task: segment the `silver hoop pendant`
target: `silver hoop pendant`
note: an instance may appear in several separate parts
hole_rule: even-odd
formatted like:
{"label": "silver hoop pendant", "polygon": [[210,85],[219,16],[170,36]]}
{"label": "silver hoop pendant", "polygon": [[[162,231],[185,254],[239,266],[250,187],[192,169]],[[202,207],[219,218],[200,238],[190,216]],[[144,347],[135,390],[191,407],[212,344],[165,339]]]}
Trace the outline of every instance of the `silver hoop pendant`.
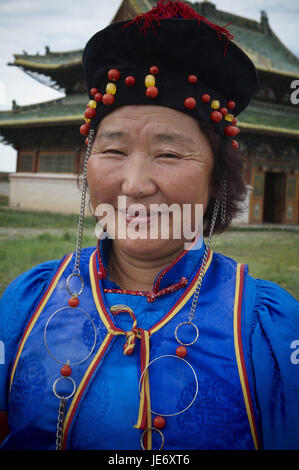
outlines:
{"label": "silver hoop pendant", "polygon": [[[97,333],[95,325],[89,314],[84,310],[82,308],[76,307],[75,308],[71,307],[62,307],[54,312],[48,319],[44,329],[44,340],[45,346],[48,352],[53,359],[57,362],[61,364],[72,366],[80,364],[87,360],[90,357],[94,350],[96,345],[97,339]],[[55,357],[50,350],[47,341],[47,329],[49,325],[49,324],[55,315],[64,310],[68,310],[69,309],[72,311],[79,311],[83,313],[88,319],[92,325],[94,334],[94,341],[91,349],[87,355],[82,359],[79,361],[70,362],[69,360],[63,361]]]}
{"label": "silver hoop pendant", "polygon": [[150,429],[151,430],[159,433],[161,437],[161,445],[159,449],[160,450],[162,450],[164,446],[164,436],[160,429],[154,427],[150,427],[150,428],[145,429],[141,436],[140,441],[141,446],[142,450],[146,450],[143,443],[144,437]]}
{"label": "silver hoop pendant", "polygon": [[[66,288],[68,292],[71,297],[76,297],[80,295],[83,291],[84,286],[84,282],[82,277],[79,273],[73,272],[68,277],[66,283]],[[77,277],[80,281],[81,285],[80,289],[76,292],[72,292],[70,288],[70,281],[73,277]]]}
{"label": "silver hoop pendant", "polygon": [[[194,344],[198,339],[199,335],[199,331],[197,327],[193,322],[189,321],[184,321],[186,322],[182,322],[178,325],[177,326],[175,330],[175,337],[178,342],[182,345],[185,346],[189,346]],[[195,330],[195,338],[192,342],[188,343],[185,343],[181,341],[178,337],[178,330],[182,325],[186,325],[185,324],[192,326]]]}
{"label": "silver hoop pendant", "polygon": [[[76,390],[76,386],[75,382],[71,377],[67,376],[62,376],[64,377],[58,377],[60,378],[56,379],[53,385],[53,391],[55,396],[61,400],[67,400],[73,396]],[[56,387],[59,381],[63,379],[71,381],[73,385],[73,389],[72,393],[67,396],[60,396],[57,392]]]}
{"label": "silver hoop pendant", "polygon": [[191,369],[193,373],[195,379],[196,387],[194,395],[190,403],[185,408],[178,412],[174,413],[162,414],[163,413],[153,411],[151,408],[148,408],[149,411],[154,414],[160,416],[168,417],[172,416],[176,416],[183,413],[189,409],[191,407],[195,400],[197,396],[198,392],[198,381],[196,373],[194,369],[190,364],[190,363],[183,358],[175,355],[163,355],[156,358],[149,363],[141,374],[139,382],[139,396],[141,393],[141,382],[143,378],[143,377],[150,365],[159,360],[160,359],[170,357],[180,360],[187,364]]}

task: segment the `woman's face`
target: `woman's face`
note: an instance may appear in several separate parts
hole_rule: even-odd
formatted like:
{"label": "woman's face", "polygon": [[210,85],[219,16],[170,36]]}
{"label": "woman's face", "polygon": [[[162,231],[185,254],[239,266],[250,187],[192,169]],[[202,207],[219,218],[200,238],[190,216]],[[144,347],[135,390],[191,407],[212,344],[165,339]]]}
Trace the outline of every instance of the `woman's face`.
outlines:
{"label": "woman's face", "polygon": [[[212,191],[211,178],[213,166],[213,156],[208,140],[199,128],[197,121],[186,114],[166,107],[150,105],[132,105],[119,108],[104,118],[99,125],[87,167],[87,178],[93,210],[100,204],[108,204],[115,209],[115,243],[128,254],[138,257],[145,256],[166,255],[183,248],[184,242],[191,242],[183,233],[183,208],[185,203],[191,205],[191,229],[195,231],[195,204],[202,204],[204,214]],[[161,215],[158,216],[159,232],[158,238],[151,237],[149,226],[146,222],[139,226],[134,222],[126,220],[124,215],[120,210],[120,201],[117,196],[126,196],[125,200],[127,209],[132,204],[142,204],[147,212],[156,204],[168,208],[175,203],[181,209],[180,238],[174,238],[173,220],[174,216],[171,210],[169,213],[169,237],[164,239],[161,235]],[[119,217],[123,217],[121,227],[134,225],[139,234],[146,232],[146,237],[135,239],[128,236],[124,239],[118,236]],[[155,222],[151,219],[150,224]]]}

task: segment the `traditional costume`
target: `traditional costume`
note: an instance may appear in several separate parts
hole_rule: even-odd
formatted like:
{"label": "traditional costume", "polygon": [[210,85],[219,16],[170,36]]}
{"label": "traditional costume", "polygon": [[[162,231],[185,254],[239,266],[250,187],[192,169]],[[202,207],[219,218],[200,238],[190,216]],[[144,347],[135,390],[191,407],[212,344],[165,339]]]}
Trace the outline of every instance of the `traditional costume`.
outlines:
{"label": "traditional costume", "polygon": [[[21,275],[8,286],[0,302],[0,339],[5,346],[5,363],[0,365],[0,416],[3,422],[8,415],[8,428],[3,438],[1,449],[156,449],[177,450],[208,449],[218,450],[299,449],[299,368],[296,350],[299,330],[299,302],[277,284],[250,277],[247,266],[211,250],[209,245],[219,207],[223,208],[223,202],[218,198],[207,245],[200,235],[157,275],[151,292],[123,290],[109,278],[108,262],[113,241],[102,234],[96,247],[81,249],[86,189],[84,184],[76,251],[57,261],[46,262]],[[87,153],[83,174],[86,182],[86,167],[96,127],[103,117],[120,105],[151,103],[168,106],[191,115],[200,121],[212,122],[218,132],[236,148],[236,115],[246,107],[256,87],[256,73],[253,65],[244,53],[231,42],[227,30],[212,24],[181,2],[158,2],[157,7],[129,23],[117,23],[96,34],[87,44],[83,56],[86,79],[91,98],[81,132],[87,135]]]}

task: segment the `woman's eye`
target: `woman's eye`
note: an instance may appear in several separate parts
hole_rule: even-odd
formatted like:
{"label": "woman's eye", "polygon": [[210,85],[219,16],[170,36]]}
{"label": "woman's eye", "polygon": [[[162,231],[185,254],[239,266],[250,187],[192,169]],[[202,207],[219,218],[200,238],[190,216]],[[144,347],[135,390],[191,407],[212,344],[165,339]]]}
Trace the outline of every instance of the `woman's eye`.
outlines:
{"label": "woman's eye", "polygon": [[171,158],[175,158],[180,159],[180,157],[176,155],[168,153],[166,154],[162,154],[158,155],[158,157]]}
{"label": "woman's eye", "polygon": [[118,150],[112,149],[110,149],[103,152],[104,153],[113,153],[122,154],[124,153]]}

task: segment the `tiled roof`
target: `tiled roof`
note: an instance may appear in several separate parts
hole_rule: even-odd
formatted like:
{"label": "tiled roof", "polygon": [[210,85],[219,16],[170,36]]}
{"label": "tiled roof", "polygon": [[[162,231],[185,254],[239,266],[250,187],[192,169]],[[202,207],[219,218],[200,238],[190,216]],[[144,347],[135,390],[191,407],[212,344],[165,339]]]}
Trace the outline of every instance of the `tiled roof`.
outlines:
{"label": "tiled roof", "polygon": [[238,120],[238,124],[241,130],[244,129],[260,133],[266,133],[292,136],[299,137],[299,129],[298,125],[299,119],[298,109],[294,106],[292,107],[284,105],[276,105],[272,103],[260,102],[253,100],[250,104],[250,106],[243,111]]}
{"label": "tiled roof", "polygon": [[[58,125],[67,123],[80,125],[83,121],[83,114],[85,110],[87,99],[86,94],[79,94],[75,95],[69,95],[63,98],[47,102],[34,105],[17,107],[15,111],[4,111],[0,112],[0,128],[8,128],[26,126]],[[249,107],[238,117],[238,124],[241,129],[259,133],[272,133],[291,136],[299,138],[298,119],[298,114],[297,109],[283,105],[275,105],[253,101]]]}
{"label": "tiled roof", "polygon": [[13,111],[4,111],[0,112],[0,127],[25,126],[30,126],[48,124],[52,123],[55,124],[68,122],[77,123],[83,123],[83,116],[88,98],[86,94],[73,94],[65,97],[50,101],[33,105],[16,107]]}
{"label": "tiled roof", "polygon": [[[235,42],[248,53],[258,68],[276,71],[277,72],[287,72],[299,77],[299,59],[290,51],[287,48],[272,31],[265,14],[263,20],[266,26],[263,26],[261,22],[245,18],[226,12],[216,9],[214,5],[209,2],[204,2],[190,3],[196,11],[202,14],[208,13],[207,16],[209,20],[221,25],[231,23],[228,28],[235,37]],[[63,67],[68,67],[76,65],[81,66],[82,50],[76,50],[67,52],[49,52],[43,55],[14,54],[15,60],[12,65],[20,66],[33,70],[44,72],[48,69],[49,71]],[[126,0],[130,5],[135,14],[148,11],[156,4],[156,0]]]}

